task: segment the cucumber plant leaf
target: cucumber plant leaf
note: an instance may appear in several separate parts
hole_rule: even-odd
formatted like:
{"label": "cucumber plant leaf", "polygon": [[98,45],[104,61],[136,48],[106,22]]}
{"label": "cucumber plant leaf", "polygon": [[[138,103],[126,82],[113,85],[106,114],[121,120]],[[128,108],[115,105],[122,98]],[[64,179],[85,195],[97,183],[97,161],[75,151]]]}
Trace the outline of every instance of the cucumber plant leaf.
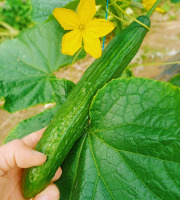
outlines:
{"label": "cucumber plant leaf", "polygon": [[[31,0],[32,4],[32,19],[37,22],[43,22],[48,19],[49,15],[51,15],[54,9],[55,8],[59,8],[63,7],[74,10],[76,9],[78,5],[80,0],[50,0],[52,1],[46,0]],[[105,0],[96,0],[96,5],[102,4],[100,5],[106,5],[107,1]]]}
{"label": "cucumber plant leaf", "polygon": [[173,85],[177,87],[180,87],[180,74],[176,75],[169,80],[169,82]]}
{"label": "cucumber plant leaf", "polygon": [[[75,1],[69,0],[50,0],[52,1],[46,0],[31,0],[32,4],[32,19],[37,22],[43,22],[48,19],[48,16],[51,15],[54,9],[54,8],[58,8],[65,7],[72,9],[73,8],[75,7],[76,8],[79,2],[79,0],[73,0]],[[73,3],[73,7],[72,6]]]}
{"label": "cucumber plant leaf", "polygon": [[[25,31],[17,37],[17,39],[7,41],[0,45],[0,64],[1,62],[0,71],[0,82],[1,88],[0,95],[5,98],[5,102],[4,109],[10,112],[14,112],[18,110],[27,108],[34,105],[41,103],[47,103],[52,102],[53,93],[53,89],[51,83],[51,79],[55,78],[52,73],[62,67],[72,63],[74,58],[74,57],[61,54],[61,42],[64,31],[60,26],[56,20],[51,20],[46,23],[38,25],[32,28]],[[86,55],[83,51],[78,57],[78,59],[82,58]]]}
{"label": "cucumber plant leaf", "polygon": [[7,143],[15,139],[20,139],[28,135],[33,132],[35,132],[39,130],[48,126],[54,116],[58,110],[63,104],[66,100],[70,92],[71,92],[75,85],[74,83],[68,80],[62,79],[53,79],[52,82],[52,87],[55,95],[56,105],[55,107],[48,109],[41,113],[37,115],[27,119],[21,122],[15,127],[11,130],[7,137],[5,141],[5,143]]}
{"label": "cucumber plant leaf", "polygon": [[165,200],[169,199],[174,200],[180,198],[180,150],[179,146],[180,134],[180,89],[172,86],[171,84],[140,78],[127,78],[125,79],[117,79],[112,81],[99,90],[92,103],[90,109],[91,124],[89,130],[75,145],[63,163],[63,172],[62,176],[56,183],[60,190],[62,199],[71,200],[69,199],[78,200],[82,199],[93,200],[115,200],[150,199],[157,200],[161,199]]}
{"label": "cucumber plant leaf", "polygon": [[[94,199],[103,200],[125,199],[127,200],[136,199],[140,200],[149,199],[165,200],[170,199],[174,200],[180,198],[180,152],[179,148],[180,130],[180,89],[170,84],[141,78],[128,78],[124,79],[117,79],[112,81],[99,90],[92,103],[90,109],[91,124],[89,129],[76,143],[63,163],[63,172],[62,176],[56,183],[60,190],[62,199],[71,199],[75,200],[84,199],[90,200]],[[28,124],[26,120],[20,130],[16,129],[16,134],[22,133],[19,138],[26,136],[24,128]],[[38,125],[29,121],[32,127]],[[31,129],[28,134],[36,130]]]}

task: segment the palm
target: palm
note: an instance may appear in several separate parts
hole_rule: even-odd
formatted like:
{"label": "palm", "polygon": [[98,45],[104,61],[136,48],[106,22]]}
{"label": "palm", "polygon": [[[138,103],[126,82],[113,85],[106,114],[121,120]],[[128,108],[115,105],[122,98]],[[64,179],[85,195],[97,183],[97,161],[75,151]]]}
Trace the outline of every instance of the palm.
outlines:
{"label": "palm", "polygon": [[22,174],[23,170],[17,167],[16,167],[12,169],[2,178],[0,178],[0,185],[2,186],[0,190],[0,194],[1,194],[3,200],[7,200],[5,199],[11,200],[16,199],[20,200],[24,200],[24,199],[21,192],[21,182]]}

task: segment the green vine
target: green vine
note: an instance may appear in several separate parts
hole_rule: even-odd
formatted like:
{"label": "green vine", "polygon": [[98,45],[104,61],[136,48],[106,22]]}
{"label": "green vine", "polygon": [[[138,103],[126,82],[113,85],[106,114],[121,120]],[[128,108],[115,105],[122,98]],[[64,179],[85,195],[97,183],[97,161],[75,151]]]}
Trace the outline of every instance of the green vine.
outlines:
{"label": "green vine", "polygon": [[160,4],[161,0],[157,0],[156,2],[148,12],[146,16],[150,17],[158,6]]}

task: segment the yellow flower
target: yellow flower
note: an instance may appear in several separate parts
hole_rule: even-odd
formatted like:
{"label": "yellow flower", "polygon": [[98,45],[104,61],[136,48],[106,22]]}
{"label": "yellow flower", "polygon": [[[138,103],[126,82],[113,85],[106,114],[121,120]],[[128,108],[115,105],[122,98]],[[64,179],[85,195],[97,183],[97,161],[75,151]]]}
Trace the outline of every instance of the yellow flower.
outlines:
{"label": "yellow flower", "polygon": [[[151,8],[157,0],[143,0],[143,5],[146,10],[150,10]],[[166,13],[165,12],[164,10],[160,8],[156,8],[156,11],[158,11],[162,13]]]}
{"label": "yellow flower", "polygon": [[66,55],[73,55],[83,46],[86,52],[90,54],[92,56],[96,58],[97,58],[101,57],[102,53],[101,44],[100,45],[100,40],[99,38],[104,36],[111,32],[114,28],[114,24],[103,19],[99,19],[93,18],[96,12],[96,7],[95,0],[80,0],[80,1],[79,5],[77,9],[77,13],[72,10],[64,8],[55,8],[53,12],[53,14],[58,21],[64,29],[65,30],[71,30],[71,31],[65,34],[62,39],[62,53]]}

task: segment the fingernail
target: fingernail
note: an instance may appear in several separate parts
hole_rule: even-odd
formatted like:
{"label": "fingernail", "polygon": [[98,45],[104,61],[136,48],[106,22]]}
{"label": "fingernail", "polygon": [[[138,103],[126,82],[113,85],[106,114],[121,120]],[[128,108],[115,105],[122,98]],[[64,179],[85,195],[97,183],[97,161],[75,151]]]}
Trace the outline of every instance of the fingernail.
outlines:
{"label": "fingernail", "polygon": [[48,200],[48,197],[45,195],[43,195],[39,197],[38,196],[37,200]]}
{"label": "fingernail", "polygon": [[46,155],[42,153],[37,151],[33,150],[33,153],[37,155],[41,155],[45,156]]}

